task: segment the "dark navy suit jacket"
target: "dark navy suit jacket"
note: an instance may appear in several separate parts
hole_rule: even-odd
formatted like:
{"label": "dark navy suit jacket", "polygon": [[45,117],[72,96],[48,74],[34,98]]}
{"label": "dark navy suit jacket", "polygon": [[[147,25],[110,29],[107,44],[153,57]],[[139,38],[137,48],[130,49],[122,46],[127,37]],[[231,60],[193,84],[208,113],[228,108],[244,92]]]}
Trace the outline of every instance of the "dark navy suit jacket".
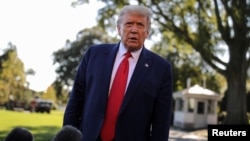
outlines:
{"label": "dark navy suit jacket", "polygon": [[[147,49],[143,48],[127,89],[119,114],[116,127],[116,132],[115,141],[167,141],[168,139],[172,106],[172,70],[170,63]],[[111,75],[114,62],[119,45],[120,44],[103,44],[90,47],[84,56],[80,64],[76,75],[75,80],[64,115],[63,125],[73,125],[82,131],[83,137],[82,141],[96,141],[99,135],[104,120],[105,110],[107,103]]]}

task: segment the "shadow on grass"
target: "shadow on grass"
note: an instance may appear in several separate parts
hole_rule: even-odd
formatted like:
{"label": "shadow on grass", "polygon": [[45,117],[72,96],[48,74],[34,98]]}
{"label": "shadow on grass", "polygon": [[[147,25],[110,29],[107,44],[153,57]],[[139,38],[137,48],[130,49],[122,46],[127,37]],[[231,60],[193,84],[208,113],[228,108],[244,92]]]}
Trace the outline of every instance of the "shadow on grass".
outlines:
{"label": "shadow on grass", "polygon": [[[33,134],[34,138],[35,141],[51,141],[51,140],[56,133],[60,130],[60,127],[56,126],[44,126],[34,127],[26,126],[22,126],[22,127],[27,129]],[[0,141],[4,141],[5,138],[9,132],[14,128],[16,127],[13,127],[12,129],[8,130],[0,131]]]}

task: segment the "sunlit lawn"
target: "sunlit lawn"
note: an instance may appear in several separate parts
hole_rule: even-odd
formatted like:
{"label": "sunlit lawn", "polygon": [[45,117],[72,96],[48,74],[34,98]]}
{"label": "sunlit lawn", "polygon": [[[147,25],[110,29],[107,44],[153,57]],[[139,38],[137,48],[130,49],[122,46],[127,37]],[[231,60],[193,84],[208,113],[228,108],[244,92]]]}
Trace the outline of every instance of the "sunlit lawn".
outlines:
{"label": "sunlit lawn", "polygon": [[35,113],[25,112],[9,111],[2,109],[0,109],[0,141],[4,141],[4,139],[9,131],[15,127],[17,127],[17,126],[26,128],[31,131],[32,134],[34,135],[35,141],[50,141],[52,137],[56,134],[57,131],[59,131],[62,125],[63,113],[63,111],[57,111],[53,110],[50,114],[46,113]]}

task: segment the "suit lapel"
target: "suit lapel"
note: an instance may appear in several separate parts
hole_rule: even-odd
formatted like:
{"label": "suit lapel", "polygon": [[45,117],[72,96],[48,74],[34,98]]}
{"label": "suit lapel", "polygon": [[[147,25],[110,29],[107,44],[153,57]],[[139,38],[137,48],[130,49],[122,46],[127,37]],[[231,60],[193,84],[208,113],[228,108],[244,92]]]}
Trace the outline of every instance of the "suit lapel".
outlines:
{"label": "suit lapel", "polygon": [[101,90],[103,92],[101,96],[102,96],[102,104],[105,109],[108,97],[110,81],[111,76],[114,62],[119,45],[120,44],[116,44],[112,46],[116,46],[114,47],[110,47],[110,49],[108,50],[104,50],[104,57],[102,58],[106,58],[103,61],[102,67],[99,69],[102,69],[102,76],[101,81],[102,85]]}
{"label": "suit lapel", "polygon": [[152,63],[152,59],[151,61],[150,56],[147,49],[143,48],[143,49],[140,56],[136,66],[134,72],[132,76],[126,92],[125,96],[123,100],[122,106],[120,110],[120,115],[125,108],[129,102],[130,100],[136,93],[137,88],[141,86],[140,85],[145,77],[148,70],[151,67]]}

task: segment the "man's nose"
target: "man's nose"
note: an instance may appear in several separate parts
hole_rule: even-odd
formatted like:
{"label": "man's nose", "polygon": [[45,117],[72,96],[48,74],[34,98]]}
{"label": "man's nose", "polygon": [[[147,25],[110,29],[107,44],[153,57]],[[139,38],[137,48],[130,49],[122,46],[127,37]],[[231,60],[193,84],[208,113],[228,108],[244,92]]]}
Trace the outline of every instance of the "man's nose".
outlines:
{"label": "man's nose", "polygon": [[131,28],[131,32],[136,33],[138,32],[138,28],[136,24],[134,24]]}

